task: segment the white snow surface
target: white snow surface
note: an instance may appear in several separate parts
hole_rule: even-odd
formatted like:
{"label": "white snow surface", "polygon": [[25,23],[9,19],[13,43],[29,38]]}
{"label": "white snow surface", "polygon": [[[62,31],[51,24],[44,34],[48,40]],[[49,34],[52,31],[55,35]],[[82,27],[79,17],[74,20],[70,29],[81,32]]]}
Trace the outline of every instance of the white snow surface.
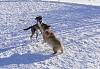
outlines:
{"label": "white snow surface", "polygon": [[[66,3],[50,2],[0,2],[0,69],[100,69],[100,7],[98,6],[94,6],[82,5]],[[43,22],[50,25],[52,30],[55,34],[62,42],[64,46],[64,52],[63,54],[59,54],[59,51],[56,55],[52,55],[52,47],[47,44],[43,42],[43,38],[42,37],[40,32],[38,38],[39,42],[36,41],[35,36],[34,34],[33,38],[31,43],[30,40],[29,36],[31,35],[31,30],[25,31],[23,29],[35,24],[36,24],[35,17],[40,15],[43,16]]]}
{"label": "white snow surface", "polygon": [[74,3],[79,4],[92,5],[100,6],[100,0],[41,0],[44,1],[54,1],[63,2]]}

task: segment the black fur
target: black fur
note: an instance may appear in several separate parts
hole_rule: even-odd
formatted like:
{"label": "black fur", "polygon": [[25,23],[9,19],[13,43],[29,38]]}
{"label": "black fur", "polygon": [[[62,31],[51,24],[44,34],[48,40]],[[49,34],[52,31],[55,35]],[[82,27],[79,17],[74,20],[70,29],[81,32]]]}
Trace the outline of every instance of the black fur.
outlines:
{"label": "black fur", "polygon": [[[32,37],[34,34],[35,32],[36,34],[36,40],[38,36],[38,30],[40,30],[41,31],[38,25],[38,23],[25,29],[22,30],[27,30],[31,29],[32,34],[31,35],[30,37],[31,39],[32,42]],[[43,23],[42,20],[42,16],[39,16],[34,19],[38,21],[37,22],[41,23],[41,25],[44,25],[46,29],[47,28],[51,26],[48,25]]]}

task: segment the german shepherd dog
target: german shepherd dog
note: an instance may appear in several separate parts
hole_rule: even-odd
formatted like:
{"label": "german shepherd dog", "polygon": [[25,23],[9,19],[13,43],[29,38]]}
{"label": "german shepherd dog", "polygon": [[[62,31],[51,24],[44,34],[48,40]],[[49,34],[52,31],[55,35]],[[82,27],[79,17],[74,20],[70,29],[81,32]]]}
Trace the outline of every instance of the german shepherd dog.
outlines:
{"label": "german shepherd dog", "polygon": [[56,37],[52,31],[51,32],[50,26],[46,25],[47,24],[44,25],[39,22],[38,23],[39,28],[40,27],[44,41],[51,45],[53,49],[53,54],[56,54],[58,50],[60,50],[62,54],[64,49],[62,48],[64,48],[63,45],[59,39],[57,38]]}
{"label": "german shepherd dog", "polygon": [[[36,40],[38,36],[38,30],[40,30],[41,31],[38,25],[39,24],[35,24],[35,25],[29,27],[23,30],[29,30],[30,28],[32,33],[30,37],[30,38],[32,42],[32,37],[36,32]],[[37,22],[42,23],[40,24],[45,26],[47,25],[43,23],[42,20],[42,16],[39,16],[34,19],[37,20]],[[38,41],[38,40],[37,39],[37,41]]]}

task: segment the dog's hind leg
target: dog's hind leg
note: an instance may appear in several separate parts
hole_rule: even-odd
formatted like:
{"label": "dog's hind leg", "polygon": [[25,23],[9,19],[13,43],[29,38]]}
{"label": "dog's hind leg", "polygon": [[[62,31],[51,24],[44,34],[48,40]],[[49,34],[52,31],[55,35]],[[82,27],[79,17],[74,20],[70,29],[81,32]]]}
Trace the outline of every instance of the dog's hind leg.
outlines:
{"label": "dog's hind leg", "polygon": [[39,42],[37,38],[38,38],[38,30],[36,30],[36,40]]}
{"label": "dog's hind leg", "polygon": [[53,47],[53,51],[54,53],[52,54],[56,54],[57,52],[57,48],[55,47]]}
{"label": "dog's hind leg", "polygon": [[32,31],[32,33],[30,37],[31,43],[32,41],[32,36],[34,35],[35,31]]}

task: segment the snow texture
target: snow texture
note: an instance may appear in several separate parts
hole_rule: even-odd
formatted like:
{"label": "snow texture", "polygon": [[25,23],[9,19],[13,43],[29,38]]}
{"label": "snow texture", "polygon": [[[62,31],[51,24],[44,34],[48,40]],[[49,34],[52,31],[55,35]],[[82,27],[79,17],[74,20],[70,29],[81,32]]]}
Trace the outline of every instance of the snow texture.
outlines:
{"label": "snow texture", "polygon": [[[99,6],[95,6],[83,5],[67,3],[53,2],[0,2],[0,69],[100,69],[100,8]],[[52,30],[55,34],[62,42],[64,46],[64,52],[63,54],[59,54],[59,51],[56,55],[52,55],[52,47],[47,44],[43,42],[43,38],[42,37],[40,32],[38,38],[39,42],[37,42],[35,37],[36,35],[33,36],[32,42],[30,42],[30,40],[29,36],[31,35],[31,30],[25,31],[23,29],[28,27],[36,23],[36,21],[34,20],[36,16],[40,16],[39,15],[43,16],[43,20],[45,24],[46,23],[50,25]]]}

